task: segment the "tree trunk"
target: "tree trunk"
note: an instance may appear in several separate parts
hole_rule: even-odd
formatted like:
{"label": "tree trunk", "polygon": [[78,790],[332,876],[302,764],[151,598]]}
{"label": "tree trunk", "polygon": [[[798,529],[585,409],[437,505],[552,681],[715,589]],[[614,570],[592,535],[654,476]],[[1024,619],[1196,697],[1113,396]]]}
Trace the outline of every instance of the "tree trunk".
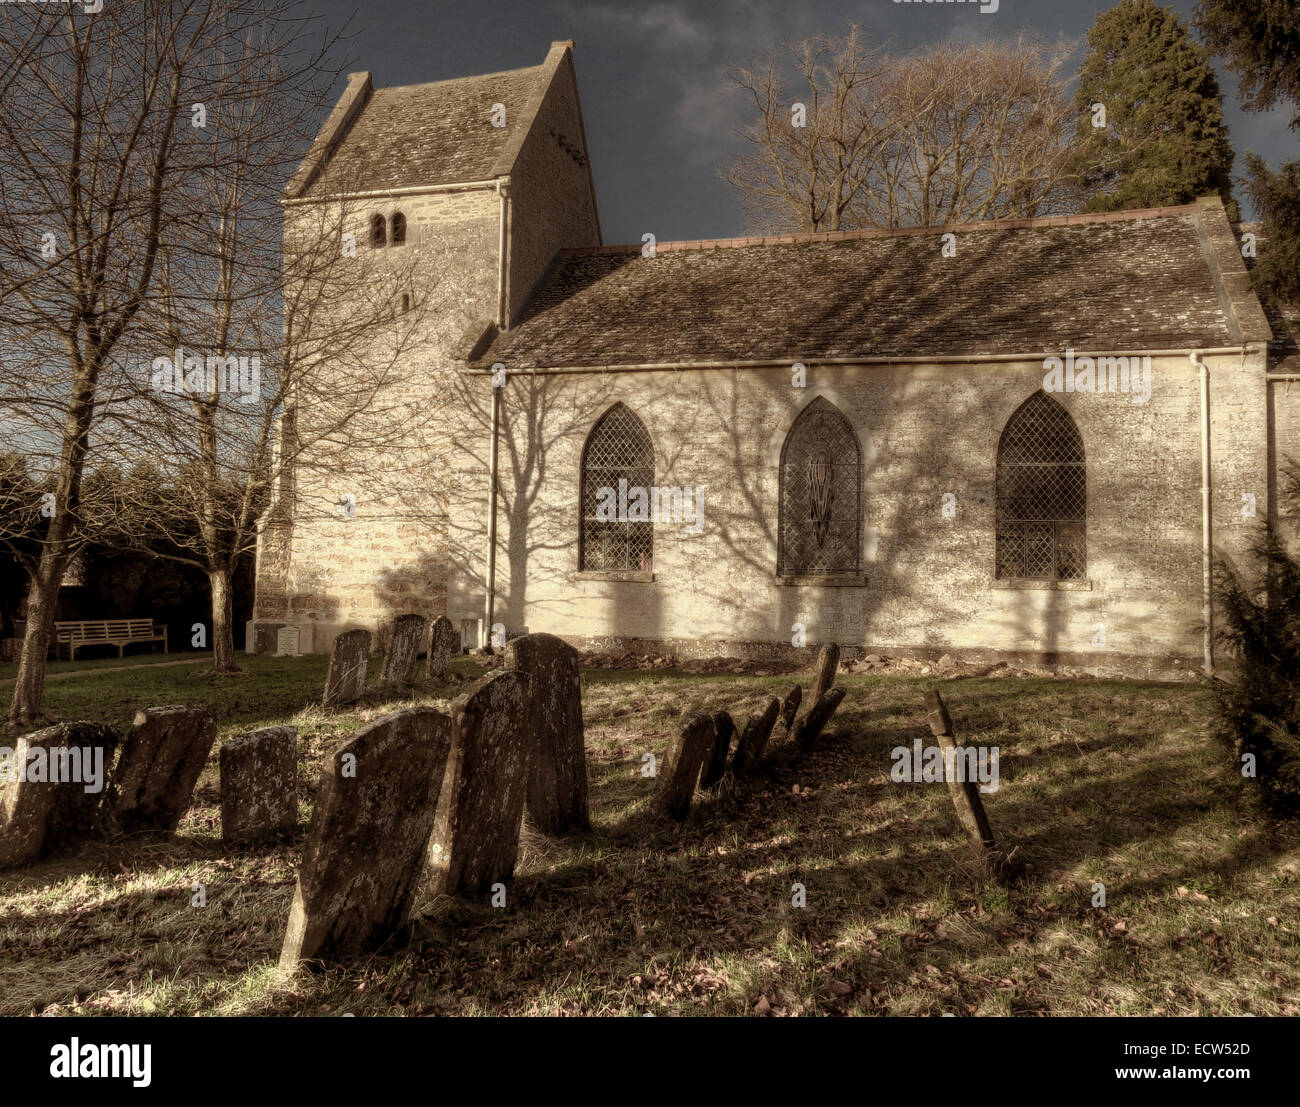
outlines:
{"label": "tree trunk", "polygon": [[59,593],[66,563],[62,541],[49,541],[45,546],[29,591],[27,619],[22,652],[8,716],[9,723],[16,726],[28,725],[37,718],[42,703],[47,654],[52,637]]}
{"label": "tree trunk", "polygon": [[214,671],[220,673],[237,673],[241,671],[235,660],[235,652],[233,644],[233,625],[231,575],[227,567],[209,570],[212,605],[212,646],[214,654]]}

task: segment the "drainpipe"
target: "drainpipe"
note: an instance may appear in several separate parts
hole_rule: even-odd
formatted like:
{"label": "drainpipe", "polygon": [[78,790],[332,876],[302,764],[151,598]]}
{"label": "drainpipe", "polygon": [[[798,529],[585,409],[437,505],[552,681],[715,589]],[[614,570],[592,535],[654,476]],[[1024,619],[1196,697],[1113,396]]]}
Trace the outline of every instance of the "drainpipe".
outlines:
{"label": "drainpipe", "polygon": [[[501,387],[494,372],[489,380],[492,394],[489,469],[488,540],[485,609],[482,647],[491,644],[491,630],[494,620],[497,531],[498,450]],[[506,282],[508,274],[509,227],[508,209],[509,199],[509,177],[496,179],[496,189],[500,200],[498,292],[496,322],[499,330],[506,330]]]}
{"label": "drainpipe", "polygon": [[1191,350],[1188,355],[1191,364],[1199,370],[1201,414],[1201,492],[1202,506],[1203,612],[1204,637],[1203,644],[1203,664],[1206,677],[1214,676],[1212,573],[1212,516],[1211,493],[1209,377],[1208,367],[1201,352]]}

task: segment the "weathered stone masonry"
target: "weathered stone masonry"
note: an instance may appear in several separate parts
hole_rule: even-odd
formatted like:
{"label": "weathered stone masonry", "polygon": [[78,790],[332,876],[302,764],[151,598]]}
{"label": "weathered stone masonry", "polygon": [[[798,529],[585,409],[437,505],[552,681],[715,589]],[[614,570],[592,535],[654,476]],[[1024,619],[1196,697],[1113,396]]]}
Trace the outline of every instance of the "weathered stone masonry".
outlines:
{"label": "weathered stone masonry", "polygon": [[[406,611],[476,623],[484,612],[492,366],[505,366],[500,415],[495,619],[512,631],[550,632],[580,645],[759,655],[787,651],[801,626],[808,646],[835,639],[848,653],[875,648],[1018,654],[1080,661],[1200,664],[1202,642],[1201,382],[1189,351],[1208,351],[1214,545],[1240,559],[1262,517],[1277,513],[1277,465],[1300,452],[1300,386],[1269,380],[1271,331],[1249,286],[1232,231],[1216,199],[1177,209],[901,231],[668,244],[646,258],[639,247],[602,247],[570,45],[559,43],[538,68],[374,94],[442,98],[469,117],[428,138],[428,165],[403,165],[402,186],[429,185],[428,193],[395,196],[375,210],[403,210],[435,298],[428,353],[411,371],[411,387],[442,406],[442,440],[431,444],[424,509],[402,514],[360,496],[355,520],[300,523],[286,505],[260,547],[256,627],[302,626],[304,650],[323,651],[341,629],[384,628]],[[1080,580],[997,580],[995,497],[999,441],[1011,415],[1044,384],[1044,358],[1067,351],[1151,356],[1151,400],[1109,393],[1054,393],[1076,426],[1086,455],[1086,569]],[[835,581],[776,575],[781,446],[800,411],[821,397],[849,421],[861,450],[859,574]],[[584,446],[595,423],[617,402],[638,415],[653,443],[655,484],[704,488],[702,529],[655,523],[652,571],[590,572],[579,567],[580,485]],[[375,138],[363,106],[330,157],[345,162]],[[508,130],[483,132],[491,102],[510,96]],[[957,233],[958,258],[942,259],[937,242],[942,229]],[[362,489],[374,459],[360,459],[349,479]],[[803,387],[793,384],[793,363],[806,365]],[[1253,495],[1259,518],[1243,517]]]}

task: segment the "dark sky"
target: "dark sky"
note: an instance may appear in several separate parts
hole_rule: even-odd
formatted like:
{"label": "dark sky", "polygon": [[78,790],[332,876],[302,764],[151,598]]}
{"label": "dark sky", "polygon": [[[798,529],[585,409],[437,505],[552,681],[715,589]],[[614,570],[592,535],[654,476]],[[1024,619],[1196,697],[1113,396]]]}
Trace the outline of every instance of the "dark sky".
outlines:
{"label": "dark sky", "polygon": [[[572,39],[605,242],[637,242],[648,229],[664,240],[735,236],[744,232],[736,195],[716,175],[740,145],[734,132],[749,119],[739,95],[728,91],[727,66],[751,61],[786,42],[820,32],[842,34],[852,21],[861,23],[875,42],[889,41],[898,52],[948,40],[1014,36],[1025,30],[1054,41],[1059,36],[1082,41],[1098,12],[1113,6],[1112,0],[998,0],[997,12],[982,13],[977,3],[898,3],[888,0],[668,0],[591,2],[572,0],[303,0],[303,7],[337,28],[352,15],[351,70],[369,69],[377,86],[409,84],[540,64],[553,40]],[[1300,137],[1287,129],[1287,111],[1250,115],[1238,109],[1235,81],[1217,61],[1237,163],[1233,172],[1244,173],[1243,154],[1251,149],[1275,164],[1300,155]],[[1171,5],[1188,20],[1196,0],[1177,0]]]}

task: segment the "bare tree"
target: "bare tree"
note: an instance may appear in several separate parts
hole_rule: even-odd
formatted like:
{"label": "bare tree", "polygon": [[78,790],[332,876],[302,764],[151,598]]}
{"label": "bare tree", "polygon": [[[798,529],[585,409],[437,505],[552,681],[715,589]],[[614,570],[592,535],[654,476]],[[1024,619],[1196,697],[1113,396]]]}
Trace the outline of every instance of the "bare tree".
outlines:
{"label": "bare tree", "polygon": [[[125,457],[150,456],[164,463],[170,499],[158,505],[146,480],[118,514],[117,541],[199,567],[209,578],[212,601],[211,642],[216,672],[235,672],[232,577],[257,544],[259,520],[291,473],[324,469],[324,483],[359,451],[381,449],[389,459],[376,483],[397,479],[409,437],[434,417],[438,404],[409,402],[409,355],[418,348],[430,286],[416,282],[412,250],[369,248],[363,210],[354,202],[330,202],[292,208],[283,235],[278,197],[315,131],[315,122],[329,106],[329,72],[320,54],[287,69],[295,27],[288,18],[278,23],[264,19],[262,38],[221,59],[223,86],[208,106],[204,166],[187,180],[192,218],[178,220],[163,246],[156,292],[142,318],[149,355],[125,383],[113,411],[118,448]],[[339,509],[328,492],[293,505],[294,519]],[[290,37],[267,34],[270,25]],[[276,0],[282,15],[290,0]]]}
{"label": "bare tree", "polygon": [[24,646],[9,716],[11,723],[30,723],[39,708],[58,592],[81,518],[83,473],[98,417],[101,379],[136,320],[152,286],[161,242],[174,212],[167,201],[182,162],[181,128],[189,64],[203,46],[225,30],[216,16],[250,17],[252,5],[204,0],[145,0],[112,6],[92,17],[74,5],[9,9],[0,27],[0,68],[9,75],[0,120],[0,339],[12,358],[0,386],[0,400],[53,457],[54,487],[48,529],[30,592]]}
{"label": "bare tree", "polygon": [[754,101],[759,118],[743,135],[750,147],[722,175],[740,192],[752,226],[765,231],[817,231],[966,222],[1076,210],[1077,199],[1067,164],[1076,116],[1061,72],[1070,51],[1066,43],[1046,50],[1030,40],[940,46],[898,59],[866,47],[858,27],[840,39],[822,36],[787,45],[789,61],[784,68],[771,56],[754,66],[733,71],[733,82]]}
{"label": "bare tree", "polygon": [[[150,457],[172,480],[171,515],[155,522],[176,538],[199,531],[188,548],[213,583],[218,666],[231,666],[229,570],[248,549],[258,510],[275,478],[278,415],[306,403],[317,439],[338,435],[394,360],[382,353],[415,329],[416,317],[394,324],[394,266],[377,267],[342,248],[345,214],[334,207],[303,214],[312,247],[287,264],[280,290],[279,213],[267,189],[287,177],[292,143],[305,137],[301,124],[322,102],[315,57],[300,57],[312,30],[286,0],[137,0],[88,15],[75,6],[9,8],[0,27],[4,103],[0,131],[0,426],[51,489],[41,547],[29,587],[27,627],[9,722],[26,726],[39,712],[58,593],[68,562],[92,526],[84,479],[91,454],[124,470]],[[181,347],[183,389],[154,388],[159,361]],[[314,390],[306,379],[327,358],[358,369]],[[314,327],[282,331],[280,310],[291,296]],[[208,358],[217,354],[213,389],[190,388],[190,353],[202,353],[200,383],[207,383]],[[244,374],[234,396],[220,376],[233,352]],[[265,355],[264,381],[247,388],[253,358]]]}

